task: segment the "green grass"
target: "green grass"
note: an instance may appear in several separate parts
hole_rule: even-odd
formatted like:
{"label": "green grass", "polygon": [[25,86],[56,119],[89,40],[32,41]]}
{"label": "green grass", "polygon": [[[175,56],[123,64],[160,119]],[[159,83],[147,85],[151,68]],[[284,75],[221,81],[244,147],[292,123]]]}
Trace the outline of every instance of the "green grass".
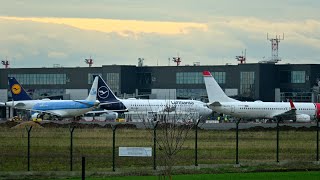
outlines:
{"label": "green grass", "polygon": [[[214,174],[203,174],[181,175],[174,175],[173,178],[175,180],[180,180],[193,179],[198,180],[225,179],[229,179],[227,180],[233,179],[242,180],[240,179],[246,180],[250,180],[250,179],[254,180],[258,179],[261,180],[280,179],[284,180],[288,179],[292,180],[293,179],[314,180],[319,179],[320,173],[320,172],[315,172],[311,171],[313,172],[273,172],[251,173],[236,173]],[[125,176],[123,177],[119,177],[97,178],[88,178],[86,179],[93,180],[100,180],[104,179],[117,180],[134,180],[138,179],[143,180],[157,180],[160,178],[156,176]]]}
{"label": "green grass", "polygon": [[[38,129],[34,128],[31,133],[31,170],[36,171],[69,171],[69,157],[70,135],[68,128],[46,128]],[[78,128],[74,130],[74,163],[73,168],[78,172],[81,168],[81,157],[85,155],[87,162],[87,171],[112,171],[112,132],[111,128],[100,128],[80,129]],[[198,137],[198,164],[235,164],[235,131],[210,131],[200,130]],[[249,164],[275,162],[276,154],[276,143],[275,139],[276,135],[276,131],[260,131],[256,132],[246,131],[240,131],[239,136],[239,162]],[[0,171],[25,171],[27,168],[27,134],[25,129],[12,129],[0,127]],[[280,161],[309,162],[315,160],[316,144],[315,138],[316,134],[312,131],[290,131],[280,131]],[[150,130],[133,129],[118,129],[116,132],[116,155],[119,146],[153,146],[152,133]],[[175,158],[176,165],[187,166],[194,164],[194,131],[190,131],[189,135],[182,148]],[[144,167],[149,170],[152,170],[153,161],[152,157],[146,158],[122,157],[116,156],[116,168],[125,169],[132,169]],[[158,163],[162,162],[162,157],[163,151],[158,150]]]}

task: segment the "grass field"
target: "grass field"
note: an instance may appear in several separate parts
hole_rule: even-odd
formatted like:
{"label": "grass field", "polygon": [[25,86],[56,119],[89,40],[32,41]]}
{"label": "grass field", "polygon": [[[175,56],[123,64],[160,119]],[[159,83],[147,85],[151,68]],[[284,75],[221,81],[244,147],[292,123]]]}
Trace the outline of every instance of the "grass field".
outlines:
{"label": "grass field", "polygon": [[[178,180],[188,180],[186,179],[204,180],[219,179],[217,180],[224,179],[229,179],[227,180],[234,179],[240,180],[242,179],[247,180],[252,179],[257,180],[255,179],[264,180],[268,180],[273,179],[271,180],[280,179],[290,179],[290,180],[294,179],[313,180],[319,179],[320,175],[320,172],[275,172],[277,173],[271,172],[267,172],[265,173],[236,173],[214,174],[204,174],[182,175],[177,175],[173,177],[173,179]],[[125,177],[114,177],[112,178],[108,177],[108,179],[115,180],[134,180],[138,179],[143,180],[155,180],[159,179],[159,177],[153,176],[127,176]],[[87,178],[90,180],[101,180],[106,178]]]}
{"label": "grass field", "polygon": [[[68,128],[33,128],[31,134],[31,171],[69,171],[69,166],[70,133]],[[74,170],[79,171],[81,168],[81,157],[86,156],[86,166],[88,171],[112,171],[112,132],[111,128],[98,128],[82,129],[76,128],[74,132]],[[200,130],[198,137],[198,164],[235,164],[235,131],[210,131]],[[239,163],[252,164],[267,163],[276,161],[276,150],[275,131],[240,131],[239,136]],[[0,171],[25,171],[27,168],[27,133],[24,128],[16,129],[0,127]],[[316,153],[316,133],[313,131],[290,131],[280,131],[280,162],[288,162],[286,161],[298,162],[298,167],[301,162],[308,162],[315,161]],[[152,138],[152,132],[149,130],[133,129],[117,129],[116,134],[116,147],[123,146],[144,146],[152,147],[153,143]],[[117,169],[134,169],[140,167],[144,167],[148,170],[152,170],[153,160],[151,157],[147,158],[119,157],[117,155],[115,163]],[[184,166],[194,165],[194,131],[190,131],[189,136],[181,151],[177,156],[175,165]],[[158,163],[160,163],[162,150],[158,150]]]}
{"label": "grass field", "polygon": [[[176,180],[197,179],[205,180],[208,179],[238,179],[238,180],[245,179],[245,180],[252,179],[266,180],[275,179],[302,179],[306,180],[319,179],[320,173],[320,172],[280,172],[274,173],[268,172],[270,173],[237,173],[215,174],[207,174],[185,175],[177,175],[172,178]],[[140,179],[147,180],[158,179],[158,177],[150,177],[152,176],[144,177],[139,176],[141,177],[134,176],[136,177],[119,177],[111,178],[109,179],[116,180],[127,180]],[[99,180],[97,179],[91,178],[93,179],[91,180]]]}

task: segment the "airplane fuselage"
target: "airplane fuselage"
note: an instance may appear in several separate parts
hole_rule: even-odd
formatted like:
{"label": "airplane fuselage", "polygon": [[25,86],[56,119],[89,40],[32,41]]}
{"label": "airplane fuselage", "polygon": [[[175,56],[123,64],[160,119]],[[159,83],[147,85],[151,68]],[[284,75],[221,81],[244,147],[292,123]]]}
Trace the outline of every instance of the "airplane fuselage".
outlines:
{"label": "airplane fuselage", "polygon": [[123,99],[116,103],[105,105],[102,107],[108,110],[117,110],[122,109],[123,111],[136,112],[142,112],[140,113],[149,112],[172,111],[196,112],[198,112],[200,116],[207,116],[211,114],[212,110],[204,103],[200,101],[192,100],[159,100],[153,99],[149,100],[139,99]]}
{"label": "airplane fuselage", "polygon": [[74,117],[82,115],[87,112],[92,110],[94,107],[98,105],[98,102],[94,102],[83,100],[76,100],[78,101],[70,100],[25,100],[23,101],[12,101],[6,102],[6,105],[9,106],[14,107],[18,109],[25,109],[30,111],[33,113],[39,113],[43,112],[44,113],[55,114],[60,117],[64,118],[65,117]]}
{"label": "airplane fuselage", "polygon": [[[291,108],[289,102],[220,102],[221,106],[213,106],[215,105],[210,106],[213,111],[233,116],[234,117],[248,119],[271,119],[280,114],[289,111]],[[300,103],[296,102],[298,103],[294,103],[296,109],[296,113],[310,116],[311,119],[316,119],[314,118],[320,117],[320,103]]]}

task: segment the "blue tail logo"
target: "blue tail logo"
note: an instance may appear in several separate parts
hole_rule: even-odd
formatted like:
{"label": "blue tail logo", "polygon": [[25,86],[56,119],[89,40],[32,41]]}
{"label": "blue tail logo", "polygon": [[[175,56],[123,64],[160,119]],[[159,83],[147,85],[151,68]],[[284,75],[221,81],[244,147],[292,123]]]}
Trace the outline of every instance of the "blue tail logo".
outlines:
{"label": "blue tail logo", "polygon": [[9,84],[10,86],[10,90],[12,94],[12,99],[15,101],[28,100],[32,100],[32,99],[26,92],[16,79],[13,77],[8,77]]}
{"label": "blue tail logo", "polygon": [[98,84],[98,88],[97,97],[100,102],[119,102],[119,100],[114,94],[107,84],[106,83],[102,78],[103,77],[99,76]]}
{"label": "blue tail logo", "polygon": [[102,99],[104,99],[108,98],[109,94],[109,91],[107,87],[105,86],[101,86],[100,88],[99,86],[98,93],[98,97]]}

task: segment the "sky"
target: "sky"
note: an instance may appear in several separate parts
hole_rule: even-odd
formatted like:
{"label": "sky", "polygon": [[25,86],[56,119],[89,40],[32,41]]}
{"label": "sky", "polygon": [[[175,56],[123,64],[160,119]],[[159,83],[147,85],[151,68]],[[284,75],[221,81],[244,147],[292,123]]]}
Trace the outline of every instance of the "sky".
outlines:
{"label": "sky", "polygon": [[123,65],[138,65],[138,58],[144,58],[144,65],[153,66],[158,66],[176,65],[168,59],[179,55],[182,60],[181,65],[191,65],[195,62],[200,62],[201,65],[214,65],[237,64],[235,56],[240,55],[246,49],[247,63],[256,63],[271,57],[271,42],[266,38],[284,37],[279,43],[279,56],[282,60],[281,64],[290,63],[294,64],[299,63],[315,64],[320,62],[320,0],[270,0],[266,1],[258,0],[197,0],[163,0],[159,1],[149,0],[92,0],[88,1],[74,0],[57,0],[53,1],[45,0],[12,1],[6,0],[0,0],[0,60],[10,60],[10,68],[31,67],[51,67],[57,64],[64,67],[86,67],[85,59],[92,57],[95,67],[114,64]]}

